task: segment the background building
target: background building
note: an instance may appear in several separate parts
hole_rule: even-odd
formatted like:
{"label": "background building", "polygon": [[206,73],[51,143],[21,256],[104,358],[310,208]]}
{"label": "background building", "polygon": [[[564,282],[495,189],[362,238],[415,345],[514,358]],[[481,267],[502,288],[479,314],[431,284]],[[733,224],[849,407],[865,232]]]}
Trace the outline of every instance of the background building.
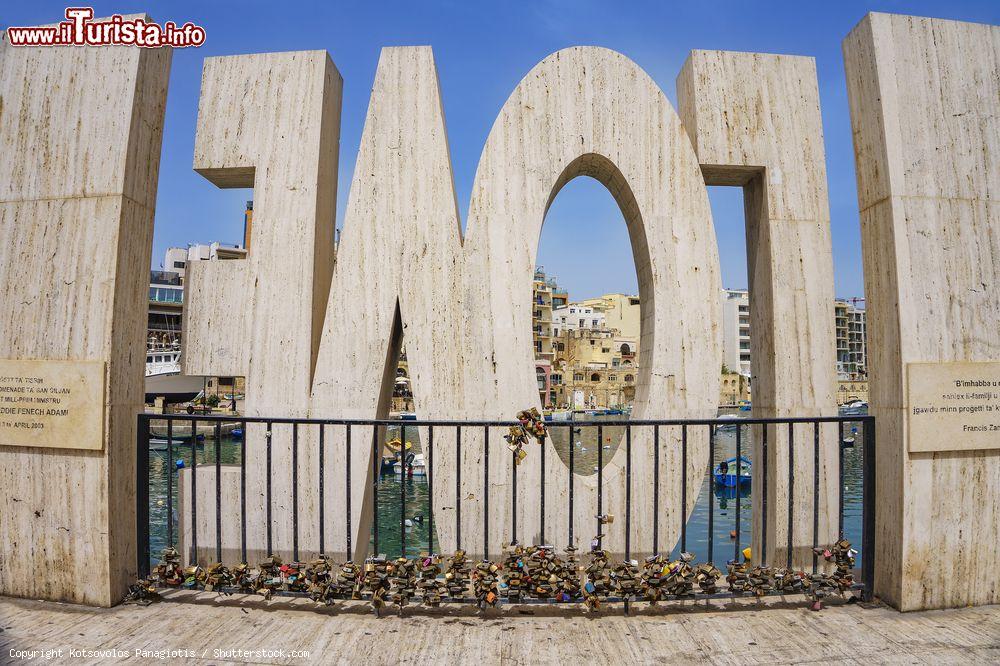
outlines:
{"label": "background building", "polygon": [[851,299],[835,301],[835,316],[837,355],[837,366],[838,376],[844,379],[862,379],[867,377],[866,338],[866,313],[864,309],[856,307],[856,303],[864,299]]}
{"label": "background building", "polygon": [[552,362],[555,352],[553,342],[552,324],[553,310],[553,292],[560,292],[564,294],[557,286],[554,279],[547,278],[543,266],[537,266],[535,272],[533,282],[532,305],[532,323],[535,358]]}
{"label": "background building", "polygon": [[728,370],[749,377],[751,372],[750,330],[749,298],[747,290],[723,289],[720,297],[722,309],[723,351],[723,366]]}

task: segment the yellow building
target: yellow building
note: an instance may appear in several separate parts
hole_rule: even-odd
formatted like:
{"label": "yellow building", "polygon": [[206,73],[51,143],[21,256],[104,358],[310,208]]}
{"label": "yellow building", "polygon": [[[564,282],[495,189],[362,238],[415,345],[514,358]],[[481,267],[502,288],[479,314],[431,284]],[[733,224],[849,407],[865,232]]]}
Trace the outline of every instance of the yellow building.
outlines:
{"label": "yellow building", "polygon": [[838,379],[837,404],[841,405],[858,400],[868,402],[869,400],[869,382],[865,379]]}
{"label": "yellow building", "polygon": [[641,322],[640,311],[640,300],[638,296],[616,293],[595,298],[583,300],[576,304],[591,307],[604,313],[605,326],[610,329],[616,329],[622,336],[636,340],[640,339],[640,328]]}
{"label": "yellow building", "polygon": [[729,372],[722,372],[720,379],[720,393],[719,404],[722,406],[738,405],[751,400],[750,383],[749,378],[742,374]]}
{"label": "yellow building", "polygon": [[551,386],[555,399],[555,406],[574,409],[608,407],[625,407],[634,401],[638,367],[636,349],[638,340],[619,335],[617,331],[605,328],[584,328],[562,331],[556,342],[556,357],[551,376]]}

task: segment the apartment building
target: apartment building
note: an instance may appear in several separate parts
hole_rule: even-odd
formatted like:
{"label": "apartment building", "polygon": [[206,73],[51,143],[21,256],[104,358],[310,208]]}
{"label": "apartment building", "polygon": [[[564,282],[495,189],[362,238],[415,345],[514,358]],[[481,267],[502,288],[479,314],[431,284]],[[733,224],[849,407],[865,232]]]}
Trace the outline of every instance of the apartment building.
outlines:
{"label": "apartment building", "polygon": [[845,379],[864,379],[867,375],[866,322],[866,311],[856,306],[860,299],[843,300],[839,299],[835,303],[835,317],[837,356],[837,366],[838,376]]}
{"label": "apartment building", "polygon": [[723,353],[723,364],[727,370],[747,376],[751,374],[750,327],[749,298],[747,290],[723,289],[720,296],[722,309]]}

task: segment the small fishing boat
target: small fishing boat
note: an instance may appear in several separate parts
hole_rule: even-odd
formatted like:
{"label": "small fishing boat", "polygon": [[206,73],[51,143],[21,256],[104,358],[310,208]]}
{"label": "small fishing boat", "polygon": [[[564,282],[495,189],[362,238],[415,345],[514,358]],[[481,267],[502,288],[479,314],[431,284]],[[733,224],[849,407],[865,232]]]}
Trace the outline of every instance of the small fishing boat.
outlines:
{"label": "small fishing boat", "polygon": [[738,485],[749,484],[751,480],[751,464],[750,460],[742,456],[738,458],[734,457],[719,463],[714,470],[714,478],[716,485],[726,487],[735,487]]}
{"label": "small fishing boat", "polygon": [[237,440],[242,440],[244,433],[242,428],[237,427],[231,430],[230,434],[232,439]]}
{"label": "small fishing boat", "polygon": [[572,420],[573,414],[573,410],[553,410],[552,412],[546,415],[545,420],[550,421],[568,421]]}

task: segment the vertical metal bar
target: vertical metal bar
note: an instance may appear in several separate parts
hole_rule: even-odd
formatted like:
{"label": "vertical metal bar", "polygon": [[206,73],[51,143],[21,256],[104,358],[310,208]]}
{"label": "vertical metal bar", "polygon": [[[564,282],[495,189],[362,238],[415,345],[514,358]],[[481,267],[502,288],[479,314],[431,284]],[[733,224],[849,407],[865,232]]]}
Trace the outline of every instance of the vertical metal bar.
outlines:
{"label": "vertical metal bar", "polygon": [[517,451],[512,451],[511,468],[512,485],[511,495],[512,525],[512,542],[517,542],[517,497],[518,493],[517,484],[517,469],[519,462],[517,455]]}
{"label": "vertical metal bar", "polygon": [[681,511],[680,515],[681,523],[681,551],[686,552],[686,528],[688,516],[687,511],[687,489],[688,481],[687,477],[688,437],[687,424],[682,424],[682,450],[681,473]]}
{"label": "vertical metal bar", "polygon": [[838,421],[838,444],[837,448],[838,456],[838,538],[842,539],[844,534],[844,421]]}
{"label": "vertical metal bar", "polygon": [[321,423],[319,426],[319,447],[318,451],[319,489],[319,553],[323,554],[325,550],[325,527],[324,523],[325,513],[324,478],[325,438],[325,425]]}
{"label": "vertical metal bar", "polygon": [[216,562],[222,562],[222,540],[221,487],[221,449],[222,441],[221,422],[217,421],[215,429],[215,487],[216,521]]}
{"label": "vertical metal bar", "polygon": [[428,503],[427,532],[428,552],[434,553],[433,542],[433,463],[433,425],[428,426],[427,466],[428,486]]}
{"label": "vertical metal bar", "polygon": [[[654,425],[653,449],[654,453],[653,480],[653,517],[652,550],[652,554],[658,554],[658,529],[659,497],[659,425]],[[682,505],[681,512],[681,522],[684,523],[685,508]]]}
{"label": "vertical metal bar", "polygon": [[573,415],[571,411],[569,422],[569,516],[569,544],[573,546],[573,481],[576,474],[576,468],[573,463],[573,451],[576,447],[575,436],[576,432],[573,428]]}
{"label": "vertical metal bar", "polygon": [[630,561],[631,557],[630,543],[631,523],[631,498],[632,448],[631,425],[626,425],[626,487],[625,510],[625,559]]}
{"label": "vertical metal bar", "polygon": [[292,511],[293,533],[293,560],[298,562],[299,558],[298,529],[298,424],[293,422],[292,427]]}
{"label": "vertical metal bar", "polygon": [[539,483],[540,505],[540,521],[539,528],[540,540],[542,544],[546,544],[545,531],[545,499],[546,495],[545,490],[546,468],[546,463],[545,448],[544,441],[540,447],[540,476]]}
{"label": "vertical metal bar", "polygon": [[569,536],[568,543],[574,546],[574,486],[575,468],[574,464],[575,434],[572,422],[570,422],[569,429],[569,491],[568,514],[568,526]]}
{"label": "vertical metal bar", "polygon": [[769,466],[768,455],[768,424],[762,424],[762,487],[761,491],[762,495],[761,501],[762,507],[761,517],[762,521],[761,538],[761,551],[759,559],[761,566],[766,566],[768,561],[767,548],[767,531],[768,527],[767,516],[768,486],[768,470]]}
{"label": "vertical metal bar", "polygon": [[197,421],[193,419],[190,421],[191,435],[190,440],[191,464],[191,521],[192,547],[189,559],[189,564],[197,564],[197,505],[196,468],[197,462],[196,458],[197,436]]}
{"label": "vertical metal bar", "polygon": [[597,432],[598,465],[597,496],[597,534],[600,535],[602,533],[600,516],[603,514],[603,429],[602,425],[597,425]]}
{"label": "vertical metal bar", "polygon": [[266,532],[266,536],[268,556],[273,555],[272,526],[272,433],[273,423],[267,420],[265,433],[266,439],[266,519],[267,523]]}
{"label": "vertical metal bar", "polygon": [[[140,413],[137,420],[136,443],[136,531],[138,543],[137,554],[137,570],[139,579],[149,575],[150,569],[149,488],[150,484],[149,475],[150,470],[149,463],[149,419]],[[169,524],[170,518],[169,512],[167,518]],[[168,471],[168,485],[170,479]],[[170,461],[168,460],[168,470]]]}
{"label": "vertical metal bar", "polygon": [[787,504],[787,551],[786,555],[787,559],[786,566],[788,569],[792,569],[793,551],[793,507],[794,485],[794,424],[788,421],[788,481]]}
{"label": "vertical metal bar", "polygon": [[875,567],[876,529],[875,521],[876,517],[875,499],[876,495],[876,429],[875,418],[871,416],[866,416],[863,421],[864,433],[862,503],[863,522],[862,529],[862,580],[863,588],[862,593],[865,600],[869,601],[873,598]]}
{"label": "vertical metal bar", "polygon": [[456,426],[456,443],[455,450],[456,472],[455,499],[456,550],[461,548],[461,452],[461,426]]}
{"label": "vertical metal bar", "polygon": [[402,558],[406,556],[405,509],[406,504],[405,491],[405,482],[407,477],[406,448],[406,424],[400,423],[400,484],[399,488],[400,514],[400,545]]}
{"label": "vertical metal bar", "polygon": [[714,494],[712,491],[712,486],[714,478],[715,456],[715,424],[709,424],[709,466],[708,470],[709,484],[709,510],[708,533],[708,561],[714,564]]}
{"label": "vertical metal bar", "polygon": [[484,432],[483,480],[483,559],[485,560],[489,558],[488,543],[489,517],[489,427],[485,425]]}
{"label": "vertical metal bar", "polygon": [[741,551],[740,545],[741,539],[741,504],[740,495],[742,479],[741,472],[742,440],[742,426],[737,422],[736,429],[736,487],[735,510],[735,531],[736,535],[734,547],[734,560],[739,563]]}
{"label": "vertical metal bar", "polygon": [[167,520],[167,545],[172,547],[174,545],[173,522],[173,483],[177,470],[174,459],[173,442],[173,419],[168,418],[167,423],[167,496],[166,500]]}
{"label": "vertical metal bar", "polygon": [[813,517],[812,545],[813,551],[813,573],[817,572],[818,557],[815,551],[818,545],[819,489],[819,443],[820,425],[818,421],[814,421],[814,428],[813,455],[813,499],[812,503]]}
{"label": "vertical metal bar", "polygon": [[348,561],[353,560],[352,541],[351,476],[351,461],[352,451],[351,424],[347,424],[345,436],[345,510],[346,518],[345,522],[346,528],[345,533],[346,539],[346,545],[345,556]]}
{"label": "vertical metal bar", "polygon": [[247,563],[246,513],[246,443],[248,436],[247,424],[246,421],[240,421],[241,427],[243,434],[240,448],[241,452],[240,457],[240,493],[241,537],[241,563]]}
{"label": "vertical metal bar", "polygon": [[371,489],[372,495],[373,537],[373,555],[379,555],[379,549],[378,490],[379,483],[381,459],[381,452],[378,440],[378,425],[372,424],[372,448],[373,470],[373,480]]}

